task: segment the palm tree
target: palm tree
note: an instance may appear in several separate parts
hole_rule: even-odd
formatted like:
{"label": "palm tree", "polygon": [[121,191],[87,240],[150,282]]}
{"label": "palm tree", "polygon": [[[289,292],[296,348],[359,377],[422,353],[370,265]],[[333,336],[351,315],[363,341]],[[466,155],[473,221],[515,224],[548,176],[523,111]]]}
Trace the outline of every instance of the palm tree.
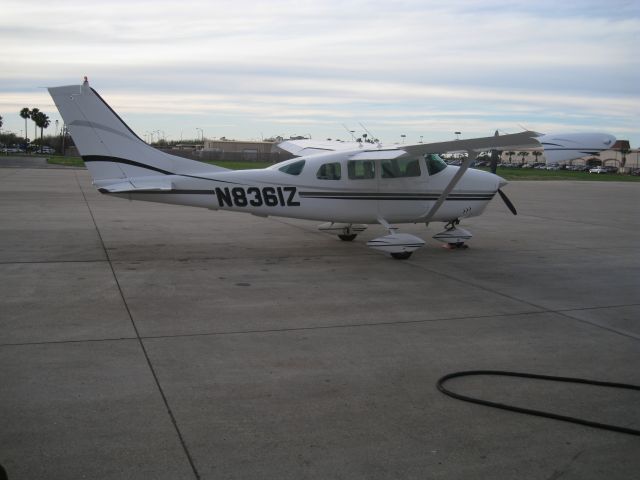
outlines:
{"label": "palm tree", "polygon": [[621,154],[621,160],[620,164],[623,168],[625,167],[627,158],[626,157],[627,154],[630,153],[630,145],[629,141],[625,140],[621,140],[616,142],[614,146],[614,149],[617,145]]}
{"label": "palm tree", "polygon": [[20,111],[20,117],[22,117],[25,121],[25,128],[24,132],[25,142],[25,150],[26,152],[27,136],[27,121],[30,117],[30,109],[26,107]]}
{"label": "palm tree", "polygon": [[536,164],[538,161],[538,157],[544,152],[539,151],[536,150],[531,153],[535,156],[535,160]]}
{"label": "palm tree", "polygon": [[41,131],[41,135],[40,150],[42,153],[43,139],[43,129],[47,128],[50,124],[50,120],[48,116],[42,112],[38,111],[35,116],[35,118],[32,116],[37,127],[39,127]]}
{"label": "palm tree", "polygon": [[508,151],[507,154],[509,158],[508,159],[510,164],[512,161],[512,157],[517,153],[514,151]]}
{"label": "palm tree", "polygon": [[37,137],[37,127],[36,118],[39,112],[40,112],[38,108],[34,108],[30,110],[30,117],[31,119],[34,123],[34,136],[33,138],[34,142]]}
{"label": "palm tree", "polygon": [[3,120],[1,115],[0,117],[0,128],[1,128],[3,124]]}
{"label": "palm tree", "polygon": [[529,155],[529,152],[525,151],[521,151],[523,152],[520,152],[520,154],[522,157],[522,164],[526,163],[525,162],[525,157]]}

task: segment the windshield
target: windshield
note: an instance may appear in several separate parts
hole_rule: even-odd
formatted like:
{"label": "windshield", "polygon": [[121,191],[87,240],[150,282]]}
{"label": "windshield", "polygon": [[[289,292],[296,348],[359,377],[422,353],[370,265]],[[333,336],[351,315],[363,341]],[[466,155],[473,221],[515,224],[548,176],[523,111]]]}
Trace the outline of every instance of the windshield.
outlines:
{"label": "windshield", "polygon": [[430,176],[434,175],[445,169],[447,165],[438,154],[426,154],[425,159],[428,172]]}
{"label": "windshield", "polygon": [[278,169],[281,171],[281,172],[296,176],[300,174],[305,164],[305,160],[301,160],[293,163],[290,163]]}

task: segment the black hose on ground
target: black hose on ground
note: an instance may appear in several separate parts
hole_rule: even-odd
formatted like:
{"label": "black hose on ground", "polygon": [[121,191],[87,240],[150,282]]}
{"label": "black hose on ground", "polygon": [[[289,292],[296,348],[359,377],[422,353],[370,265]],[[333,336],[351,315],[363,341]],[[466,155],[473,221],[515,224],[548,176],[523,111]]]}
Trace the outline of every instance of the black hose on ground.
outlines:
{"label": "black hose on ground", "polygon": [[575,417],[560,415],[548,412],[514,406],[485,400],[453,392],[444,387],[444,383],[451,379],[469,376],[489,375],[527,378],[560,382],[573,383],[640,391],[640,386],[630,384],[606,382],[586,379],[566,377],[541,375],[506,371],[482,370],[474,370],[456,372],[445,375],[438,380],[436,385],[439,391],[451,397],[464,401],[515,412],[558,420],[637,436],[640,436],[640,430],[596,422]]}

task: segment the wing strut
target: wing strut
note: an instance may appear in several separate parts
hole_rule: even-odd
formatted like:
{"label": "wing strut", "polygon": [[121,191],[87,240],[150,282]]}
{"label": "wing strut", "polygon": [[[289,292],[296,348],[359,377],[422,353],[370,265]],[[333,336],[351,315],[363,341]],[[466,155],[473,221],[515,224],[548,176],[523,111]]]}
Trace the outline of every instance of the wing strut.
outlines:
{"label": "wing strut", "polygon": [[467,150],[469,156],[463,162],[456,173],[432,207],[428,213],[424,221],[427,223],[433,218],[448,196],[470,166],[477,158],[479,152],[474,150]]}

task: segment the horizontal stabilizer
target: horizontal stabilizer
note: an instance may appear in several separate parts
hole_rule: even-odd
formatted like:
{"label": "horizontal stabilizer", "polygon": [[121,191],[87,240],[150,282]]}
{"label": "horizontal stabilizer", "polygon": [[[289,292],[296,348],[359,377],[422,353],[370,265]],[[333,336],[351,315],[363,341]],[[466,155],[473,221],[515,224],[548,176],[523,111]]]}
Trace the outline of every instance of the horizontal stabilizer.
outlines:
{"label": "horizontal stabilizer", "polygon": [[129,178],[127,181],[103,185],[96,185],[101,193],[119,193],[138,192],[161,191],[170,191],[173,187],[172,182],[166,179],[159,177],[144,179]]}

